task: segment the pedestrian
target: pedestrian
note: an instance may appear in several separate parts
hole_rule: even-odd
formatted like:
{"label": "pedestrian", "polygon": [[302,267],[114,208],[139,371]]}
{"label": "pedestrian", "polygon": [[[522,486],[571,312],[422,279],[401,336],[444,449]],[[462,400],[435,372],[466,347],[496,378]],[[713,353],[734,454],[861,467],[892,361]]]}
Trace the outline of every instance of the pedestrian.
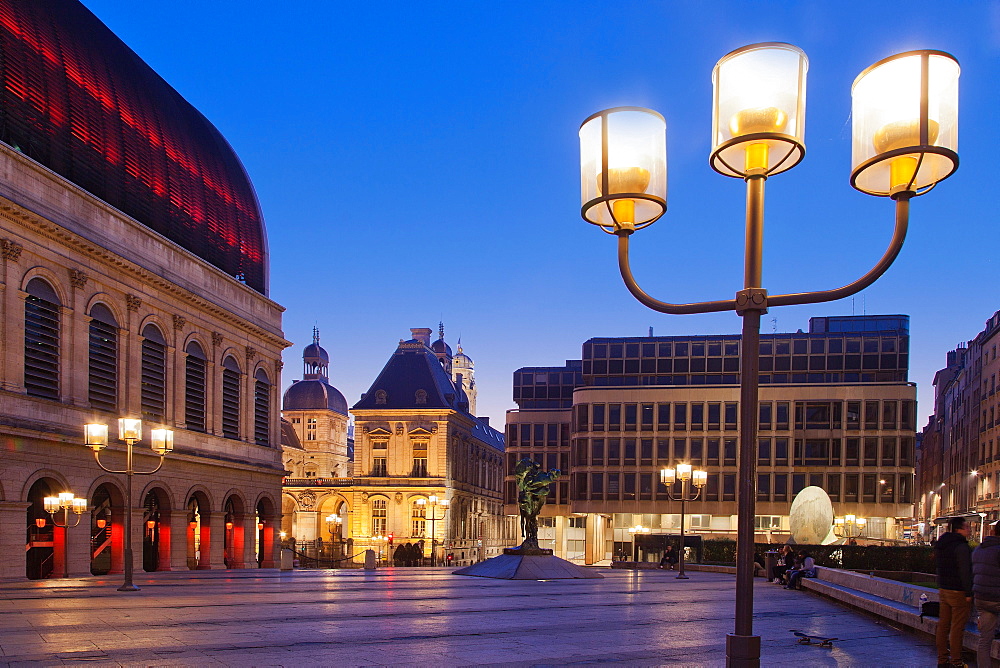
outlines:
{"label": "pedestrian", "polygon": [[957,517],[949,520],[949,531],[941,535],[934,548],[937,562],[937,580],[939,588],[940,614],[936,632],[936,643],[938,658],[938,666],[964,666],[962,651],[964,630],[970,614],[973,594],[973,583],[970,550],[967,540],[971,530],[964,517]]}
{"label": "pedestrian", "polygon": [[979,614],[978,623],[980,637],[977,649],[977,666],[991,666],[991,650],[1000,611],[1000,521],[996,521],[991,524],[993,535],[987,536],[972,554],[973,588],[975,604]]}
{"label": "pedestrian", "polygon": [[668,544],[659,563],[659,568],[673,570],[678,562],[678,555],[671,544]]}
{"label": "pedestrian", "polygon": [[792,548],[787,544],[781,547],[778,563],[772,569],[770,576],[770,582],[782,583],[784,575],[792,566],[794,562],[794,556]]}

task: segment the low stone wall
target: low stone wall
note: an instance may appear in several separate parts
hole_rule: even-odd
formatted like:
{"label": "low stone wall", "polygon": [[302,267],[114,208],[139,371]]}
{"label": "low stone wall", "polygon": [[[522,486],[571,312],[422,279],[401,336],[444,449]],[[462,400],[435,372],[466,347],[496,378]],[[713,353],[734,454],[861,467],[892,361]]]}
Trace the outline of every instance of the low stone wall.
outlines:
{"label": "low stone wall", "polygon": [[[817,567],[817,578],[801,578],[803,588],[915,630],[933,635],[936,630],[938,619],[933,617],[920,617],[920,595],[925,594],[929,601],[939,601],[938,590],[865,574],[823,567]],[[970,624],[965,633],[963,643],[966,649],[976,651],[980,633]],[[994,640],[991,654],[994,659],[1000,659],[1000,641]]]}

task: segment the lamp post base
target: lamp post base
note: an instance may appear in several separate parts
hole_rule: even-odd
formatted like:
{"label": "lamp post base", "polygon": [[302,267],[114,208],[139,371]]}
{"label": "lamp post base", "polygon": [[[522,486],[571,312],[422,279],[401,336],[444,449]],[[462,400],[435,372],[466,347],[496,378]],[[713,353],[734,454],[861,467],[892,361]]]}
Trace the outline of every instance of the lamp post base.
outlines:
{"label": "lamp post base", "polygon": [[760,668],[760,636],[751,635],[747,636],[732,634],[726,634],[726,668]]}
{"label": "lamp post base", "polygon": [[678,574],[676,577],[676,579],[690,579],[687,575],[683,574]]}
{"label": "lamp post base", "polygon": [[140,587],[130,583],[126,583],[117,589],[117,591],[127,592],[128,591],[139,591]]}

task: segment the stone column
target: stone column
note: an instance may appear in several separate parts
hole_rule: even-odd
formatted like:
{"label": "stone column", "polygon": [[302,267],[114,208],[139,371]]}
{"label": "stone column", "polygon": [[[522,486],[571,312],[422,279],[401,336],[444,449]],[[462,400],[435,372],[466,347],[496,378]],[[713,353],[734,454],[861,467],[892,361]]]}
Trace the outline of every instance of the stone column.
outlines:
{"label": "stone column", "polygon": [[189,569],[188,560],[188,544],[190,537],[188,516],[186,509],[180,508],[171,511],[169,519],[170,536],[171,540],[169,564],[171,570],[184,571]]}
{"label": "stone column", "polygon": [[0,554],[5,554],[6,558],[0,560],[0,579],[26,579],[25,547],[27,532],[26,510],[32,505],[27,502],[0,502]]}

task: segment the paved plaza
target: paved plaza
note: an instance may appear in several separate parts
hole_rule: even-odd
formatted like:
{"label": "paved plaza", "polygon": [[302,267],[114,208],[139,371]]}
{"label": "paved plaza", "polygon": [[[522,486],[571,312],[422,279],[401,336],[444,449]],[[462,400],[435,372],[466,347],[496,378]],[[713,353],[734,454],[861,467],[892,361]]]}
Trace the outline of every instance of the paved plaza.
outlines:
{"label": "paved plaza", "polygon": [[[672,572],[603,570],[604,580],[505,581],[452,575],[450,569],[392,568],[374,571],[208,571],[138,574],[139,593],[117,593],[120,577],[0,583],[0,649],[7,666],[19,664],[297,666],[316,665],[339,666],[404,665],[418,666],[607,664],[652,665],[724,665],[724,636],[732,630],[734,576],[694,571],[688,581],[676,580]],[[883,623],[807,592],[788,591],[757,579],[755,631],[762,636],[762,665],[935,666],[933,640],[893,629]],[[843,638],[831,649],[796,644],[789,628]]]}

